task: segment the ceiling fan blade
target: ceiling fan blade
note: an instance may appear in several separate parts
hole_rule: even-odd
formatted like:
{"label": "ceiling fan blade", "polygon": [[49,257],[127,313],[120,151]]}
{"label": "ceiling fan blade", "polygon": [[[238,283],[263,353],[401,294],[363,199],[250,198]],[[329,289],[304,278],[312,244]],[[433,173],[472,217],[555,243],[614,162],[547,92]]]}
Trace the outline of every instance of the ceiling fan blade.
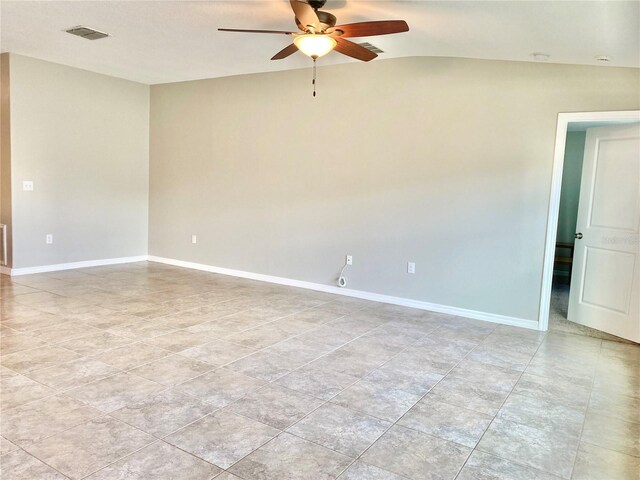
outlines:
{"label": "ceiling fan blade", "polygon": [[356,59],[361,60],[367,62],[377,57],[377,54],[355,43],[340,37],[334,37],[337,43],[334,50],[338,52]]}
{"label": "ceiling fan blade", "polygon": [[271,60],[276,60],[283,59],[289,56],[298,51],[298,47],[294,44],[290,44],[290,45],[286,47],[271,58]]}
{"label": "ceiling fan blade", "polygon": [[315,30],[319,30],[320,22],[318,17],[316,13],[312,7],[307,3],[302,1],[296,0],[290,0],[290,3],[296,17],[303,26],[312,26]]}
{"label": "ceiling fan blade", "polygon": [[341,36],[344,38],[353,37],[361,37],[383,35],[405,32],[409,30],[408,24],[403,20],[388,20],[386,21],[376,21],[355,23],[336,26],[335,29],[344,32]]}
{"label": "ceiling fan blade", "polygon": [[275,34],[279,34],[290,35],[296,32],[269,30],[242,29],[234,29],[222,28],[218,28],[218,31],[234,32],[249,33],[258,33]]}

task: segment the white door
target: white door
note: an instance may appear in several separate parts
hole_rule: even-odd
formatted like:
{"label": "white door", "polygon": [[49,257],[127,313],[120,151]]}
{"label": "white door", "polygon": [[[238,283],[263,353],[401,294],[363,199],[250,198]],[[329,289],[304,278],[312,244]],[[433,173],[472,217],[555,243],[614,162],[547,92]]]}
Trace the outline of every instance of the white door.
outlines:
{"label": "white door", "polygon": [[640,244],[639,239],[640,217],[640,124],[592,128],[587,130],[576,232],[575,248],[568,314],[568,320],[640,343]]}

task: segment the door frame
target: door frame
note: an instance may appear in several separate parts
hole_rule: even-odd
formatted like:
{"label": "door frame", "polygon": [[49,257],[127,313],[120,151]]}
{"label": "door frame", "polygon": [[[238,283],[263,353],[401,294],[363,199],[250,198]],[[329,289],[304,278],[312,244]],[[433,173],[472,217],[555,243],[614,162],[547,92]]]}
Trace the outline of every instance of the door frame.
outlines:
{"label": "door frame", "polygon": [[548,212],[543,267],[543,272],[538,323],[538,328],[542,331],[547,331],[549,318],[556,241],[563,172],[567,130],[569,123],[592,122],[630,123],[636,121],[640,122],[640,110],[632,110],[630,111],[582,112],[572,113],[559,113],[557,124],[551,187]]}

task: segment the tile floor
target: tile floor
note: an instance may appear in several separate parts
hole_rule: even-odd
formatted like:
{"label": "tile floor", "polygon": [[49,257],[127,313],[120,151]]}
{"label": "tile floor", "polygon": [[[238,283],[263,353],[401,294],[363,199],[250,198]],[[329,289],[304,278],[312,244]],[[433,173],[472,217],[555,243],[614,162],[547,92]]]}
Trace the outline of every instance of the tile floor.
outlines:
{"label": "tile floor", "polygon": [[289,479],[322,480],[479,479],[528,480],[575,479],[638,480],[640,468],[640,347],[586,336],[540,332],[149,263],[141,263],[2,279],[0,463],[3,480],[87,479],[238,480]]}

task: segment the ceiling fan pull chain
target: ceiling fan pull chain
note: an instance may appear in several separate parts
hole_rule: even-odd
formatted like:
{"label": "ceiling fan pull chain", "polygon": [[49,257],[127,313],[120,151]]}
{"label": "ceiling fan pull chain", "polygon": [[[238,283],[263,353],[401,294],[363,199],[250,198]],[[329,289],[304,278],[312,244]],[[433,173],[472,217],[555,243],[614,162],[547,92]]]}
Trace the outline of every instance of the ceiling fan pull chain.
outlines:
{"label": "ceiling fan pull chain", "polygon": [[315,98],[316,94],[316,60],[314,57],[313,62],[313,78],[312,82],[313,88],[313,95]]}

